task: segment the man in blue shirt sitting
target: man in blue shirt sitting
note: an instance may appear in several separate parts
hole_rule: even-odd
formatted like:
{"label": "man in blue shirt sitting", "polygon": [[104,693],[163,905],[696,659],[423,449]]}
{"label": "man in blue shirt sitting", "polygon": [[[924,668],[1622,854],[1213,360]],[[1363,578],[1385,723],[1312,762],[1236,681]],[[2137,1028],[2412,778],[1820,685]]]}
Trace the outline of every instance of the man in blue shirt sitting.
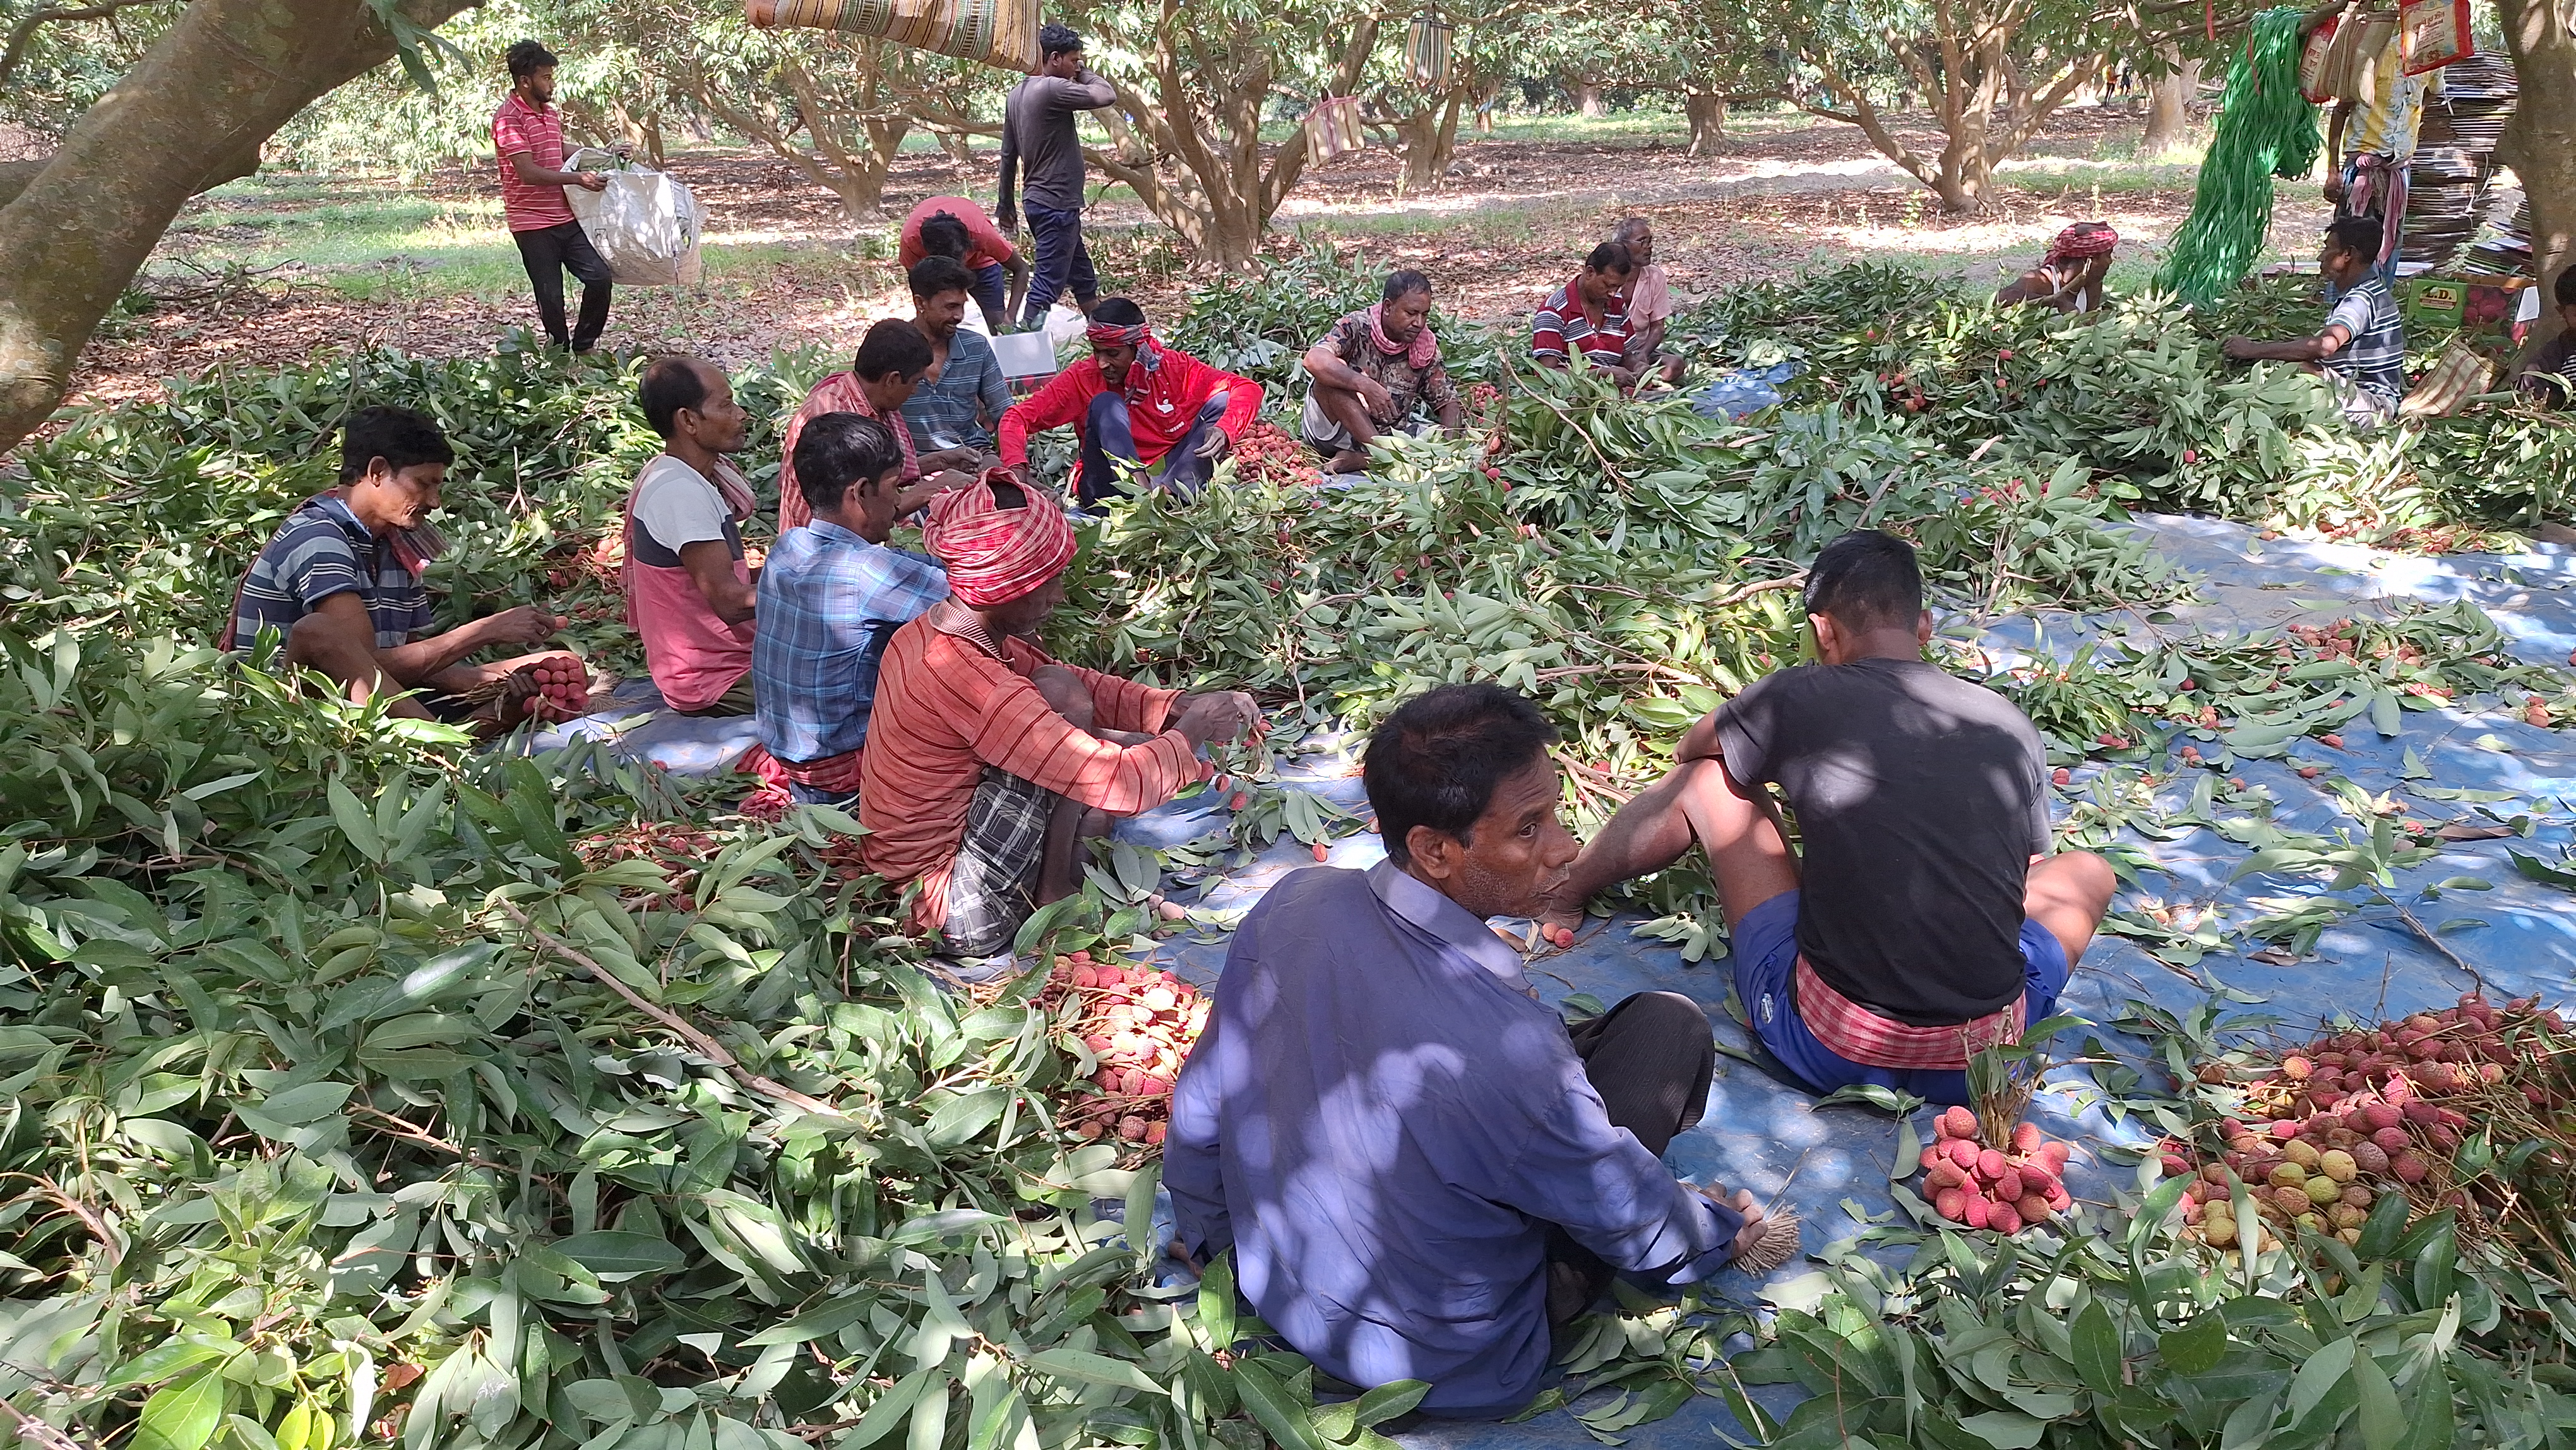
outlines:
{"label": "man in blue shirt sitting", "polygon": [[1713,1035],[1702,1008],[1675,993],[1638,994],[1572,1031],[1532,993],[1517,952],[1485,924],[1488,916],[1534,914],[1577,855],[1558,814],[1560,777],[1547,752],[1555,733],[1529,699],[1494,685],[1444,685],[1399,707],[1369,742],[1363,776],[1390,857],[1368,872],[1315,867],[1291,874],[1246,917],[1232,944],[1209,1024],[1178,1080],[1164,1164],[1185,1249],[1201,1259],[1231,1250],[1238,1287],[1265,1323],[1329,1374],[1364,1387],[1417,1378],[1433,1385],[1421,1408],[1450,1418],[1506,1416],[1549,1382],[1554,1336],[1623,1271],[1674,1284],[1702,1281],[1740,1258],[1774,1267],[1795,1252],[1794,1218],[1767,1218],[1749,1195],[1679,1183],[1659,1160],[1668,1141],[1700,1119],[1713,1072]]}
{"label": "man in blue shirt sitting", "polygon": [[845,804],[855,797],[881,659],[893,632],[948,596],[948,578],[936,562],[885,546],[896,515],[902,452],[888,424],[850,412],[816,416],[801,432],[792,459],[813,518],[779,536],[759,577],[757,605],[762,626],[755,638],[751,671],[759,740],[790,777],[789,792],[802,803]]}

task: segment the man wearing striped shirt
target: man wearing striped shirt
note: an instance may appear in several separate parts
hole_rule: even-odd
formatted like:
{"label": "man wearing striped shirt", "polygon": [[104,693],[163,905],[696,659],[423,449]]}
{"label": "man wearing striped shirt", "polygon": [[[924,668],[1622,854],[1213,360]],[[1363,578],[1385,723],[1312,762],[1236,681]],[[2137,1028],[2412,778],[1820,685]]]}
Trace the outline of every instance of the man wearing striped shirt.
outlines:
{"label": "man wearing striped shirt", "polygon": [[[542,326],[554,346],[580,353],[593,348],[607,323],[612,294],[612,275],[570,209],[564,188],[575,185],[592,192],[604,191],[607,179],[598,171],[568,172],[561,169],[565,156],[561,116],[554,104],[557,57],[536,41],[514,43],[505,56],[513,87],[491,122],[491,132],[499,164],[505,217],[531,283]],[[583,287],[578,319],[567,329],[563,280],[568,271]]]}
{"label": "man wearing striped shirt", "polygon": [[1081,836],[1106,834],[1109,816],[1136,814],[1166,802],[1202,774],[1196,751],[1209,741],[1238,739],[1261,718],[1248,694],[1185,695],[1058,663],[1031,640],[1066,595],[1062,578],[1078,546],[1060,505],[997,474],[941,495],[932,504],[924,540],[946,568],[951,597],[895,632],[883,658],[860,771],[861,853],[868,867],[893,885],[914,888],[911,916],[916,931],[944,933],[947,950],[989,975],[1034,909],[1070,893],[1078,880]]}
{"label": "man wearing striped shirt", "polygon": [[2321,270],[2338,297],[2319,334],[2288,342],[2261,342],[2241,335],[2228,337],[2221,346],[2225,357],[2245,361],[2299,362],[2325,375],[2348,422],[2360,428],[2377,427],[2393,417],[2406,392],[2405,340],[2400,313],[2385,279],[2376,272],[2381,235],[2378,221],[2364,216],[2334,220],[2326,229],[2320,252]]}
{"label": "man wearing striped shirt", "polygon": [[432,611],[410,545],[438,505],[453,451],[432,419],[409,409],[379,406],[355,410],[344,423],[341,482],[291,513],[248,570],[236,597],[226,648],[254,653],[265,636],[282,647],[268,662],[320,672],[360,703],[380,693],[421,691],[393,701],[389,713],[412,718],[471,719],[506,728],[524,719],[537,692],[525,658],[472,666],[460,662],[491,645],[543,643],[564,623],[524,605],[431,635]]}
{"label": "man wearing striped shirt", "polygon": [[1579,356],[1590,366],[1613,375],[1623,390],[1633,390],[1651,370],[1669,383],[1679,378],[1682,361],[1677,357],[1650,364],[1630,365],[1626,356],[1634,333],[1628,309],[1628,289],[1637,272],[1634,257],[1625,243],[1610,241],[1596,245],[1573,278],[1546,297],[1533,319],[1531,352],[1542,367],[1566,368]]}

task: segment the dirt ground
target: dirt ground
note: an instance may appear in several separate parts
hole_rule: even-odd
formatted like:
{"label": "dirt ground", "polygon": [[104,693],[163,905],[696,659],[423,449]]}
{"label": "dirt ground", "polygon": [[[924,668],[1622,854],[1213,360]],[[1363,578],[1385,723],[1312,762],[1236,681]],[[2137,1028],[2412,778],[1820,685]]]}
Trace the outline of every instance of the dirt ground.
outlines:
{"label": "dirt ground", "polygon": [[[2129,237],[2122,270],[2142,281],[2190,205],[2190,169],[2092,159],[2115,154],[2139,124],[2125,109],[2063,111],[1978,216],[1950,217],[1848,126],[1750,122],[1708,156],[1688,156],[1677,119],[1671,140],[1547,142],[1463,136],[1446,187],[1401,195],[1399,158],[1376,147],[1310,172],[1278,216],[1272,249],[1292,251],[1300,230],[1324,234],[1368,265],[1416,265],[1435,277],[1446,309],[1474,318],[1527,312],[1617,216],[1638,211],[1656,220],[1660,258],[1689,297],[1854,256],[1889,256],[1988,279],[2070,221],[2101,216]],[[710,211],[708,284],[698,289],[620,289],[606,344],[625,350],[690,349],[736,365],[797,345],[843,352],[874,318],[910,312],[891,258],[893,222],[920,196],[990,190],[989,166],[964,173],[937,152],[898,160],[878,225],[853,229],[834,196],[763,152],[679,152],[669,162]],[[430,356],[484,352],[534,314],[517,288],[461,289],[395,256],[365,301],[307,265],[112,321],[84,354],[72,401],[105,401],[155,394],[162,379],[227,364],[280,365],[329,349],[391,346]],[[1107,200],[1090,211],[1094,250],[1110,289],[1136,296],[1152,313],[1176,310],[1194,278],[1170,235],[1132,201]],[[407,190],[443,202],[487,201],[495,189],[487,167],[455,167]],[[2284,183],[2275,236],[2301,240],[2327,214],[2310,186]],[[319,205],[384,195],[398,183],[347,179],[324,188]],[[158,261],[173,262],[235,227],[175,231]],[[227,212],[315,208],[311,189],[267,201],[227,198]]]}

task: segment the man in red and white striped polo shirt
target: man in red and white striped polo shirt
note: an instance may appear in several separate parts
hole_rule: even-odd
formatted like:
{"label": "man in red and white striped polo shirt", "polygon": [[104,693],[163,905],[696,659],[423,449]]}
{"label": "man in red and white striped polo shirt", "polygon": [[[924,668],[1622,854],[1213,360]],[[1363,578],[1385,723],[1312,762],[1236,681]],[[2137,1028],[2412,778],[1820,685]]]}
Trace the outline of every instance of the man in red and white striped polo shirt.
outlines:
{"label": "man in red and white striped polo shirt", "polygon": [[[492,120],[492,133],[500,169],[505,216],[531,281],[542,324],[554,346],[589,352],[605,328],[611,299],[611,274],[573,215],[563,188],[576,185],[595,192],[605,189],[606,178],[597,172],[563,172],[564,148],[560,113],[554,108],[556,56],[534,40],[511,45],[505,56],[513,89]],[[567,331],[562,275],[567,270],[584,285],[577,324]]]}

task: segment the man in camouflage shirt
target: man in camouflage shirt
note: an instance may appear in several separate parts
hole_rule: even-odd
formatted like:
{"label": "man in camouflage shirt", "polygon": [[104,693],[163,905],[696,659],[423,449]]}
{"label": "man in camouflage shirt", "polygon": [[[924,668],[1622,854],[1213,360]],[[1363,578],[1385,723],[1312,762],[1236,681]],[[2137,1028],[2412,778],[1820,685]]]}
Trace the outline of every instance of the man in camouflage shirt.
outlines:
{"label": "man in camouflage shirt", "polygon": [[1426,432],[1433,423],[1452,434],[1463,426],[1463,405],[1444,368],[1428,320],[1432,304],[1431,282],[1419,271],[1399,270],[1386,278],[1380,303],[1343,317],[1302,359],[1312,384],[1303,410],[1302,437],[1325,458],[1328,473],[1354,473],[1366,470],[1370,442],[1387,431]]}

